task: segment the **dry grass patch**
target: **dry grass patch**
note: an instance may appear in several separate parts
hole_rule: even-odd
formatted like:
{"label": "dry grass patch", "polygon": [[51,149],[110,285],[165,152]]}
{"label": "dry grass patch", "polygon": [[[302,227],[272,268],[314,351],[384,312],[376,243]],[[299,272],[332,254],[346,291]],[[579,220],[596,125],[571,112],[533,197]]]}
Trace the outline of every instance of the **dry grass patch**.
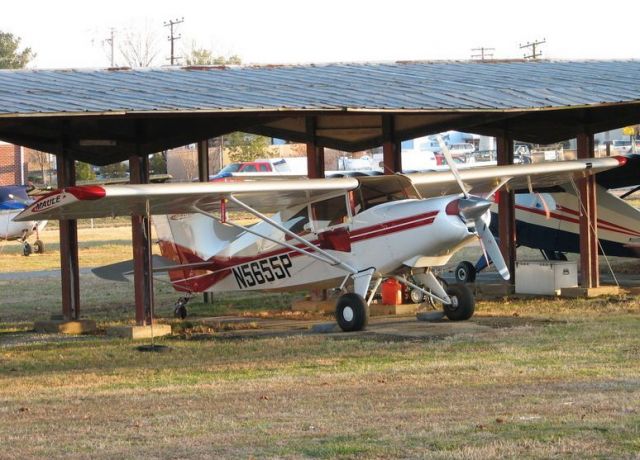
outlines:
{"label": "dry grass patch", "polygon": [[[59,281],[53,277],[28,280],[0,281],[0,291],[5,293],[0,311],[0,454],[4,458],[399,458],[538,458],[561,457],[594,458],[632,458],[640,449],[640,299],[632,296],[580,300],[531,298],[478,302],[475,322],[493,327],[489,333],[453,335],[439,338],[391,340],[353,335],[225,338],[202,319],[223,314],[237,314],[250,323],[250,316],[285,319],[293,316],[288,307],[297,294],[217,295],[212,305],[193,301],[183,335],[159,341],[172,349],[163,354],[139,353],[132,342],[101,337],[45,338],[26,332],[32,320],[60,312]],[[81,278],[81,307],[84,315],[98,320],[101,326],[133,320],[133,285],[108,282],[83,274]],[[157,313],[170,322],[177,294],[166,284],[156,283]],[[109,235],[112,241],[131,237],[129,228]],[[117,252],[101,242],[104,252]],[[107,241],[98,232],[93,241]],[[187,340],[201,334],[201,340]]]}
{"label": "dry grass patch", "polygon": [[146,458],[150,457],[229,458],[245,457],[316,458],[464,458],[633,457],[640,448],[640,350],[638,305],[636,299],[628,299],[626,311],[612,300],[561,306],[537,313],[534,299],[521,302],[479,304],[479,319],[508,317],[522,304],[521,313],[533,321],[506,328],[497,325],[493,334],[452,336],[439,340],[382,341],[345,334],[336,338],[312,335],[276,338],[233,340],[218,339],[199,341],[169,339],[164,341],[173,351],[161,354],[138,353],[130,342],[101,339],[0,349],[0,433],[0,447],[15,458],[42,457]]}
{"label": "dry grass patch", "polygon": [[[132,258],[131,239],[131,227],[124,227],[94,228],[82,228],[78,230],[79,252],[79,262],[81,267],[93,267],[112,263]],[[41,238],[45,245],[45,252],[41,254],[33,254],[27,257],[22,256],[22,246],[15,241],[5,242],[0,242],[0,273],[58,269],[60,265],[59,235],[57,230],[47,229],[40,234]]]}

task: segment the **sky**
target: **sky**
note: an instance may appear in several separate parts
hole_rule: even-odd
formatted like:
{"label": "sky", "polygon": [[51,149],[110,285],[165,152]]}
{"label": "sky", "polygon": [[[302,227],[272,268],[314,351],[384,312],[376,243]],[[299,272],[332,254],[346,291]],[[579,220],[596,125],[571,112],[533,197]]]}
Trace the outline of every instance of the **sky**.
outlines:
{"label": "sky", "polygon": [[461,59],[466,60],[479,53],[474,48],[491,48],[494,59],[522,58],[525,51],[519,45],[538,40],[546,40],[541,47],[543,59],[640,59],[640,49],[637,28],[637,1],[594,2],[567,0],[503,1],[337,0],[306,1],[280,0],[171,0],[99,0],[31,0],[21,2],[2,2],[0,19],[0,31],[12,33],[22,39],[21,44],[32,48],[38,54],[29,68],[101,68],[110,66],[109,47],[105,41],[114,29],[116,49],[115,65],[126,65],[117,51],[127,37],[149,37],[157,51],[155,66],[168,65],[169,49],[167,21],[185,18],[175,31],[182,36],[175,46],[182,55],[194,46],[210,50],[217,55],[238,55],[245,64],[270,64]]}

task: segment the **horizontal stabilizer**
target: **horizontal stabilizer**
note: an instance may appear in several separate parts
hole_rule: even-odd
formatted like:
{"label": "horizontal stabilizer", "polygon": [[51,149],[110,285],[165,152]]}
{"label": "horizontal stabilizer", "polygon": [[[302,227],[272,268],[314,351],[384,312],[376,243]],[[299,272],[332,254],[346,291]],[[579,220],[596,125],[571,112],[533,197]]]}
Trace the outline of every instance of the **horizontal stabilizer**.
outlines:
{"label": "horizontal stabilizer", "polygon": [[[134,271],[134,261],[132,259],[94,268],[91,270],[93,274],[102,279],[113,281],[129,281],[126,277],[132,275]],[[211,262],[201,262],[186,264],[178,264],[167,258],[153,254],[152,259],[153,273],[167,272],[172,270],[181,269],[200,269],[211,266]]]}

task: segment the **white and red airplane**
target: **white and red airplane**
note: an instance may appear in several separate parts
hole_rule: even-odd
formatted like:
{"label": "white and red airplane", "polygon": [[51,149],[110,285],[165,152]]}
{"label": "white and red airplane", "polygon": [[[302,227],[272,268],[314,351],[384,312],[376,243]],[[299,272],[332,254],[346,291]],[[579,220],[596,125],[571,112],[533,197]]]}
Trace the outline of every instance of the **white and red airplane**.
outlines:
{"label": "white and red airplane", "polygon": [[[443,286],[433,272],[433,268],[445,265],[456,251],[478,237],[503,278],[509,279],[508,270],[493,236],[489,230],[491,197],[499,188],[528,191],[560,184],[621,165],[624,159],[604,158],[539,164],[519,165],[433,172],[420,174],[324,179],[295,179],[215,183],[159,184],[68,187],[42,197],[18,216],[15,220],[88,218],[131,214],[153,216],[162,255],[172,261],[172,265],[153,268],[154,272],[167,271],[175,290],[188,293],[263,290],[297,290],[311,288],[339,288],[342,293],[336,303],[336,316],[339,326],[345,331],[360,330],[367,325],[369,304],[383,279],[391,277],[443,305],[445,314],[452,320],[466,320],[474,314],[474,297],[464,284]],[[244,226],[235,219],[237,210],[259,218],[259,223]]]}

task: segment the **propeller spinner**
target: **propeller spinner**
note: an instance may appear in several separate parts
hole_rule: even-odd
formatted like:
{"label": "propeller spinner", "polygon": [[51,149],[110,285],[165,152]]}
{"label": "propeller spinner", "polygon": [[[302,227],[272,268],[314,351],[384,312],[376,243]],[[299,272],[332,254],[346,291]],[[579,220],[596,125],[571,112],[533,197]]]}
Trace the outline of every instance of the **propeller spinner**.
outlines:
{"label": "propeller spinner", "polygon": [[506,280],[510,280],[510,273],[498,245],[483,216],[490,212],[492,202],[484,198],[476,196],[470,195],[466,189],[452,156],[441,136],[437,136],[440,147],[452,173],[457,181],[464,196],[458,201],[459,212],[462,218],[467,222],[473,222],[485,255],[488,264],[492,261],[502,278]]}

